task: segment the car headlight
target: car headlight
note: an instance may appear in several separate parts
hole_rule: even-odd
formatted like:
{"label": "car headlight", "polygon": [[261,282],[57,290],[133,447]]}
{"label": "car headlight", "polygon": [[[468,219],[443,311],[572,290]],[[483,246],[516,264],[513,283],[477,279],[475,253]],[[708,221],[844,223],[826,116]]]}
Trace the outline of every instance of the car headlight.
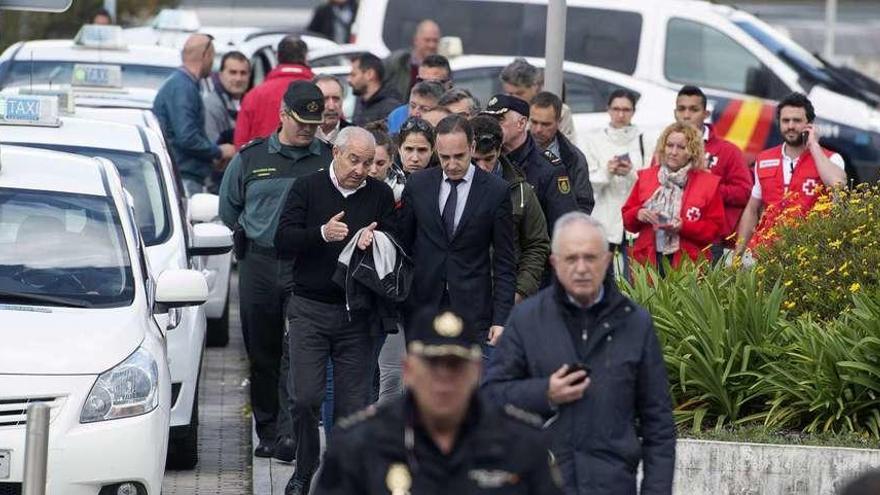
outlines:
{"label": "car headlight", "polygon": [[159,402],[158,385],[159,374],[157,362],[148,351],[140,347],[120,364],[100,375],[85,401],[79,422],[86,423],[136,416],[147,413],[156,408]]}

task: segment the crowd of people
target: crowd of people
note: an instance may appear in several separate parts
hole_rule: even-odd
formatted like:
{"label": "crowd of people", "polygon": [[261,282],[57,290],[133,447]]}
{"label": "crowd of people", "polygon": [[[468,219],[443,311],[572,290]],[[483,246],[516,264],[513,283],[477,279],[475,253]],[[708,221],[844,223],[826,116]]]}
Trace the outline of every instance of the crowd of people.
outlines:
{"label": "crowd of people", "polygon": [[[607,95],[608,125],[577,144],[570,109],[560,96],[544,90],[541,70],[518,58],[500,73],[502,92],[483,102],[456,84],[447,59],[437,53],[441,27],[427,19],[416,27],[411,47],[381,59],[369,53],[354,57],[347,81],[313,72],[306,63],[307,45],[294,35],[283,39],[277,49],[279,65],[249,91],[250,61],[237,51],[223,55],[218,73],[210,74],[214,51],[210,37],[193,34],[182,49],[183,66],[160,89],[153,106],[189,194],[211,188],[219,191],[221,220],[235,231],[242,329],[250,365],[250,397],[258,440],[255,455],[297,462],[286,493],[490,493],[636,494],[637,468],[642,462],[641,494],[671,494],[675,454],[675,432],[663,356],[648,313],[619,291],[613,275],[626,276],[629,263],[654,264],[662,272],[679,266],[684,259],[715,261],[745,251],[756,230],[770,228],[761,210],[782,203],[796,204],[805,214],[825,188],[846,182],[841,158],[818,145],[810,100],[796,93],[779,102],[777,116],[784,144],[761,153],[752,172],[738,148],[715,133],[703,91],[690,85],[680,89],[669,124],[656,140],[632,124],[639,98],[624,89]],[[350,2],[332,2],[317,22],[330,36],[345,38]],[[348,90],[357,97],[353,115],[344,115],[342,103]],[[322,463],[319,430],[322,423],[330,443]]]}

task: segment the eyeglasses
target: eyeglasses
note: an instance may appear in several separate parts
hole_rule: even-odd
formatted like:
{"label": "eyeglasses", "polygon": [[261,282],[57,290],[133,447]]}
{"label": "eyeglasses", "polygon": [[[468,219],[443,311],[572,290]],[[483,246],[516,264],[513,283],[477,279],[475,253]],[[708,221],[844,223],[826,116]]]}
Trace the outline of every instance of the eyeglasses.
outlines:
{"label": "eyeglasses", "polygon": [[425,133],[433,134],[433,129],[430,124],[425,121],[421,119],[409,119],[404,122],[401,128],[401,132],[408,132],[414,130],[414,129]]}

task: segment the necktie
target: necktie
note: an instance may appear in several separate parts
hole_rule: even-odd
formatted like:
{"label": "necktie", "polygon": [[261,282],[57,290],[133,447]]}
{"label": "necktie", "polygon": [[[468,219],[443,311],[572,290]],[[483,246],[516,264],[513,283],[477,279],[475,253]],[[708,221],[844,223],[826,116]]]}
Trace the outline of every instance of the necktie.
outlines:
{"label": "necktie", "polygon": [[442,215],[441,217],[448,236],[451,240],[455,230],[455,215],[457,204],[457,187],[462,181],[462,179],[452,180],[454,179],[446,179],[450,186],[450,191],[443,209]]}

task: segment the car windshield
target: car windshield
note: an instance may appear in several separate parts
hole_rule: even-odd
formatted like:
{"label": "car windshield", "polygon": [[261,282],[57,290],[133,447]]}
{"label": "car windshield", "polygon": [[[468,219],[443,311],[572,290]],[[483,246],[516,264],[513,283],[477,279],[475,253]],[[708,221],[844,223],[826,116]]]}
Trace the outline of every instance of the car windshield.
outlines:
{"label": "car windshield", "polygon": [[735,24],[766,48],[777,55],[782,55],[782,60],[798,73],[808,75],[815,82],[826,83],[830,82],[830,77],[826,74],[822,63],[807,51],[795,43],[787,43],[774,33],[764,29],[758,24],[744,20],[738,20]]}
{"label": "car windshield", "polygon": [[134,294],[133,276],[120,222],[113,205],[108,198],[64,193],[0,188],[0,303],[87,307],[113,307],[131,304]]}
{"label": "car windshield", "polygon": [[[1,86],[5,87],[31,85],[68,84],[72,81],[72,74],[74,65],[81,62],[65,61],[45,61],[16,60],[8,62]],[[132,87],[149,88],[158,90],[176,68],[170,67],[128,64],[120,65],[122,73],[122,87]]]}
{"label": "car windshield", "polygon": [[164,194],[165,186],[157,156],[150,153],[134,152],[64,145],[29,144],[27,146],[105,158],[113,162],[120,174],[124,187],[132,197],[137,225],[146,246],[161,244],[170,236],[170,212]]}

